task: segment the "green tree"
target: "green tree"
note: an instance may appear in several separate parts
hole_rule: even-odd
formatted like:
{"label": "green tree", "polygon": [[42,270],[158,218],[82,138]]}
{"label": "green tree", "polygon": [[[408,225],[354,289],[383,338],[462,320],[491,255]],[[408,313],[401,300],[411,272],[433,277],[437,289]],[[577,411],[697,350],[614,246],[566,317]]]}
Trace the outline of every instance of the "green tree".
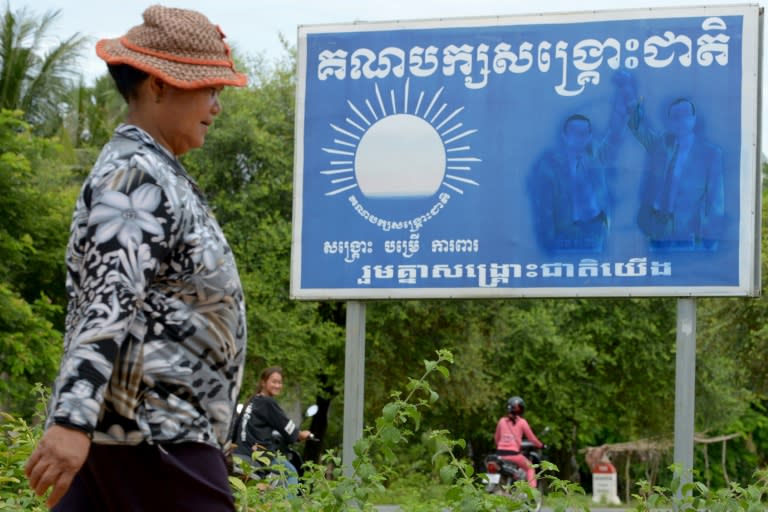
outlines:
{"label": "green tree", "polygon": [[105,143],[109,141],[116,126],[123,121],[127,113],[127,105],[117,90],[110,75],[106,73],[96,79],[93,85],[86,85],[83,80],[69,90],[64,110],[62,129],[62,139],[66,138],[75,147],[79,149],[90,149],[79,159],[88,163],[88,170]]}
{"label": "green tree", "polygon": [[85,145],[100,149],[111,137],[116,126],[123,121],[127,113],[127,105],[117,90],[110,75],[106,73],[96,79],[92,86],[87,86],[81,81],[70,93],[70,103],[73,107],[65,120],[65,125],[70,138],[79,146]]}
{"label": "green tree", "polygon": [[[711,386],[706,393],[697,393],[697,418],[703,427],[713,434],[743,433],[746,439],[729,442],[730,463],[728,469],[729,476],[742,475],[757,467],[764,467],[768,462],[768,383],[764,362],[768,356],[768,301],[764,295],[752,298],[712,298],[701,300],[699,310],[699,353],[712,354],[709,364],[697,361],[697,385],[712,380],[712,376],[726,374],[729,380],[721,390]],[[765,289],[768,267],[768,255],[765,250],[768,240],[768,189],[762,188],[762,215],[760,276]],[[763,176],[768,172],[768,166],[762,165]]]}
{"label": "green tree", "polygon": [[44,48],[48,32],[59,16],[60,11],[49,11],[39,17],[24,9],[13,12],[7,3],[0,28],[0,109],[23,110],[27,121],[32,124],[39,133],[50,134],[55,132],[61,124],[61,108],[71,87],[78,68],[75,64],[86,41],[85,37],[75,34],[49,49]]}
{"label": "green tree", "polygon": [[374,414],[387,400],[380,392],[407,378],[411,363],[438,347],[453,351],[456,363],[451,381],[434,387],[442,398],[430,414],[436,427],[456,430],[473,445],[476,462],[493,449],[492,440],[496,422],[503,413],[506,400],[511,395],[522,395],[529,404],[527,417],[537,431],[549,424],[553,430],[546,442],[554,447],[553,460],[568,477],[577,469],[572,463],[583,446],[671,432],[674,389],[674,302],[656,299],[517,299],[513,300],[380,302],[369,305],[367,374],[376,376],[366,389],[367,414]]}
{"label": "green tree", "polygon": [[123,121],[127,112],[127,105],[116,89],[109,73],[98,77],[92,86],[87,86],[82,81],[69,91],[67,102],[62,107],[63,118],[58,134],[62,145],[73,156],[72,174],[83,180],[87,176],[103,147],[110,139],[116,126]]}
{"label": "green tree", "polygon": [[48,384],[52,381],[61,350],[61,331],[65,301],[63,256],[71,210],[77,187],[71,180],[64,164],[67,158],[61,147],[49,140],[34,136],[20,112],[0,111],[0,188],[3,192],[3,199],[0,203],[0,397],[0,409],[9,409],[21,415],[29,415],[34,410],[35,394],[30,391],[36,382]]}

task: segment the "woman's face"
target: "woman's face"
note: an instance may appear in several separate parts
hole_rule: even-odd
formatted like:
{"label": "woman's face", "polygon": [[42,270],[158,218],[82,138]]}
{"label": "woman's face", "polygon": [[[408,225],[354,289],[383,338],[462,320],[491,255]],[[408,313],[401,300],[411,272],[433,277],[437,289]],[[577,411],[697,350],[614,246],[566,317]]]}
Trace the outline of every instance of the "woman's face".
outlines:
{"label": "woman's face", "polygon": [[157,110],[156,121],[158,128],[159,142],[169,149],[176,155],[181,155],[192,149],[201,147],[205,141],[205,137],[214,119],[221,111],[221,105],[219,101],[219,95],[223,87],[220,86],[189,90],[181,89],[165,84],[162,94],[156,103]]}
{"label": "woman's face", "polygon": [[279,372],[274,372],[269,376],[263,384],[262,389],[263,393],[267,395],[272,397],[277,396],[281,393],[283,386],[283,381],[282,376]]}

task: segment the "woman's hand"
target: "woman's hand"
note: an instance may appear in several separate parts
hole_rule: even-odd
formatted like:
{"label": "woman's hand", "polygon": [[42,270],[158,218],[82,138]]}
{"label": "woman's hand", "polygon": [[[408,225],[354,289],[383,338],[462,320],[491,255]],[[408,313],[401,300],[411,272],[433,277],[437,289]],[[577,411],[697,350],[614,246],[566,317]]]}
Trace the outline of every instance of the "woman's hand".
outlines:
{"label": "woman's hand", "polygon": [[30,486],[38,496],[42,496],[52,486],[52,492],[47,501],[48,507],[53,507],[66,493],[70,486],[73,479],[84,463],[87,457],[91,442],[88,436],[82,431],[57,425],[53,425],[45,432],[36,448],[26,463],[24,471],[29,481]]}

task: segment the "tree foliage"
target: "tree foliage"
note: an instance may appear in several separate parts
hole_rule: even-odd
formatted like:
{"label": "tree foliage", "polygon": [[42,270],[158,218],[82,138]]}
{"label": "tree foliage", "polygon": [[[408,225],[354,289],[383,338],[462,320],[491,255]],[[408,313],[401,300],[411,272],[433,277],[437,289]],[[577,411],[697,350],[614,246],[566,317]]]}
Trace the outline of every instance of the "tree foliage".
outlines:
{"label": "tree foliage", "polygon": [[77,33],[46,50],[45,46],[49,31],[59,16],[60,11],[49,11],[38,17],[24,8],[14,12],[7,3],[0,25],[0,109],[23,110],[25,117],[40,133],[50,134],[55,132],[61,124],[60,106],[72,88],[72,82],[76,75],[76,62],[87,39]]}
{"label": "tree foliage", "polygon": [[72,184],[62,163],[63,153],[60,147],[48,140],[35,137],[19,112],[0,111],[0,188],[3,192],[3,199],[0,203],[0,397],[0,409],[12,407],[17,412],[29,414],[34,409],[35,395],[29,391],[36,382],[50,383],[58,361],[61,344],[61,331],[65,301],[63,251],[67,238],[70,209],[76,188]]}

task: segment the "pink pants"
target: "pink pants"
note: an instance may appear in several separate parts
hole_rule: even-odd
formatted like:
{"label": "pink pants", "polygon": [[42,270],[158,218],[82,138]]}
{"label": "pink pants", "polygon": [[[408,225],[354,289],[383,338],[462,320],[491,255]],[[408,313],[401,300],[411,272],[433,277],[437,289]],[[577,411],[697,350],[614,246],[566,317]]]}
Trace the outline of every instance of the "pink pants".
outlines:
{"label": "pink pants", "polygon": [[537,488],[537,482],[535,476],[535,470],[531,467],[530,462],[523,454],[519,454],[517,455],[506,455],[501,458],[513,462],[521,468],[526,472],[526,477],[529,484],[532,488]]}

